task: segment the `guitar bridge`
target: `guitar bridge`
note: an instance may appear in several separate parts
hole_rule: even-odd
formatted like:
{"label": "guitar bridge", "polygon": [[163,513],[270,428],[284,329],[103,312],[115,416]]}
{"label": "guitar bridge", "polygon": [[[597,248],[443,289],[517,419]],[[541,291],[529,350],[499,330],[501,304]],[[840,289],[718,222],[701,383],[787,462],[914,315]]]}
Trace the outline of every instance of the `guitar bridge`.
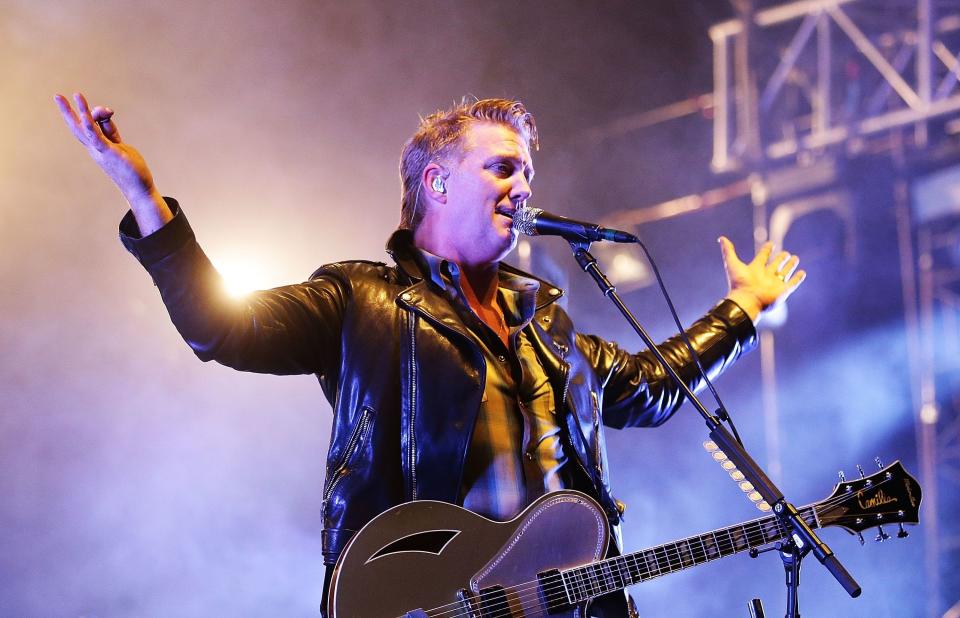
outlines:
{"label": "guitar bridge", "polygon": [[462,611],[466,612],[467,618],[481,618],[479,603],[477,596],[468,589],[462,588],[457,591],[457,597],[460,602]]}
{"label": "guitar bridge", "polygon": [[476,595],[467,589],[462,588],[458,590],[457,596],[461,603],[463,611],[466,611],[469,618],[509,618],[514,615],[509,603],[504,587],[498,585],[482,589]]}

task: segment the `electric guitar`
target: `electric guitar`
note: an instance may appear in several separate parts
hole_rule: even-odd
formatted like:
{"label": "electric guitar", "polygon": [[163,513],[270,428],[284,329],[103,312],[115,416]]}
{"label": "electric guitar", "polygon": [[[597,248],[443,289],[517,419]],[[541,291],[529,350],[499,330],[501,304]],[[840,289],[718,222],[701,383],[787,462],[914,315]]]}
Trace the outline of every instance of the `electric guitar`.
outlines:
{"label": "electric guitar", "polygon": [[[768,545],[791,536],[789,529],[773,515],[614,558],[603,559],[608,543],[608,521],[602,509],[590,497],[578,492],[566,490],[544,495],[509,522],[495,522],[454,505],[435,501],[414,501],[391,508],[369,522],[347,544],[332,574],[328,611],[331,618],[525,618],[548,615],[575,618],[583,615],[591,599],[641,582],[733,554]],[[838,526],[857,534],[873,526],[899,524],[899,537],[907,536],[903,523],[918,524],[921,487],[898,461],[871,476],[839,483],[828,498],[798,510],[812,528]],[[878,541],[890,536],[881,527]]]}

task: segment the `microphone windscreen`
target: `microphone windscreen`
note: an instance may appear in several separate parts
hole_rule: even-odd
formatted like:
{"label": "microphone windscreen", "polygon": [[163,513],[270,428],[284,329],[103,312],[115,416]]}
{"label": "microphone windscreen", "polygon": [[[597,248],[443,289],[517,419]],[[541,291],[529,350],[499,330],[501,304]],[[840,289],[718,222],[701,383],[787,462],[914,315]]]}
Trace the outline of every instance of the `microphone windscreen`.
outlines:
{"label": "microphone windscreen", "polygon": [[536,228],[536,220],[539,214],[543,212],[541,208],[517,207],[513,213],[512,228],[522,234],[529,236],[534,236],[538,235]]}

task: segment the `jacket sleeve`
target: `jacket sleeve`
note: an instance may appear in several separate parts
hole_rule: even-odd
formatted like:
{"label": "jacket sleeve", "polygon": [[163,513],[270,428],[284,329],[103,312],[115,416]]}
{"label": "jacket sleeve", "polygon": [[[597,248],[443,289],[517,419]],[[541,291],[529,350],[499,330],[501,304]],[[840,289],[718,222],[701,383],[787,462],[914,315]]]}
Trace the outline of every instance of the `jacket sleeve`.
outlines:
{"label": "jacket sleeve", "polygon": [[[597,372],[603,386],[603,423],[618,428],[629,426],[656,426],[666,421],[680,406],[686,398],[651,352],[646,351],[636,354],[628,354],[616,344],[594,336],[578,335],[578,346],[588,355],[589,361]],[[724,300],[685,331],[711,380],[717,376],[736,360],[756,346],[757,336],[752,320],[735,302]],[[705,384],[687,347],[680,336],[676,335],[656,347],[694,393]]]}
{"label": "jacket sleeve", "polygon": [[252,293],[242,298],[233,298],[226,293],[221,277],[198,244],[188,222],[175,199],[165,198],[175,215],[173,220],[149,236],[142,238],[131,212],[120,223],[120,240],[149,272],[178,331],[202,361],[213,360],[238,370],[278,374],[322,373],[337,367],[341,326],[349,295],[349,287],[334,268],[327,269],[308,282]]}

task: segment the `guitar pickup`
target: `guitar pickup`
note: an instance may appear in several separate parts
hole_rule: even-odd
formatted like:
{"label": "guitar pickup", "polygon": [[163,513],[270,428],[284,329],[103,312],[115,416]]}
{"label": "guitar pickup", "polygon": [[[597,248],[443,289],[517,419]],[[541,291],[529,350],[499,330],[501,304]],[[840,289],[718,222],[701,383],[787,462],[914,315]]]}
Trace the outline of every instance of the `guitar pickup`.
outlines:
{"label": "guitar pickup", "polygon": [[538,586],[538,593],[541,605],[546,608],[548,616],[549,615],[567,612],[572,606],[568,600],[562,576],[558,568],[545,571],[537,574]]}

